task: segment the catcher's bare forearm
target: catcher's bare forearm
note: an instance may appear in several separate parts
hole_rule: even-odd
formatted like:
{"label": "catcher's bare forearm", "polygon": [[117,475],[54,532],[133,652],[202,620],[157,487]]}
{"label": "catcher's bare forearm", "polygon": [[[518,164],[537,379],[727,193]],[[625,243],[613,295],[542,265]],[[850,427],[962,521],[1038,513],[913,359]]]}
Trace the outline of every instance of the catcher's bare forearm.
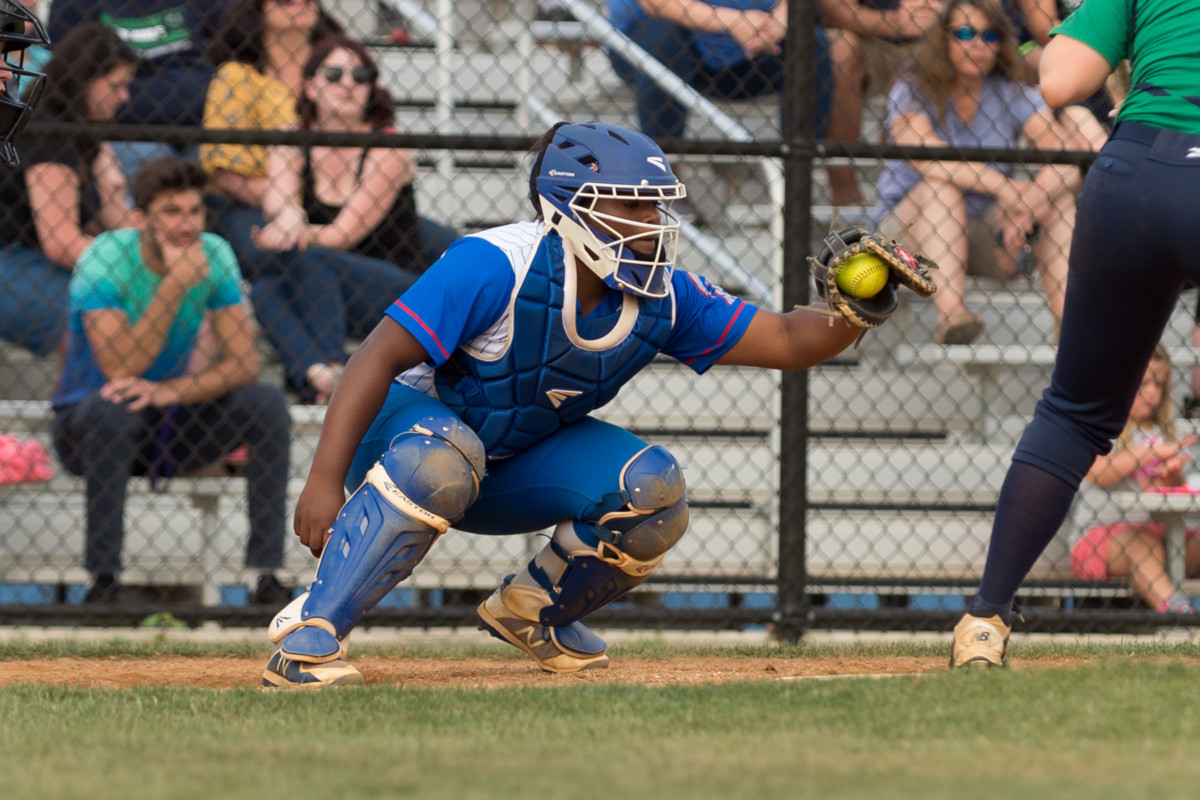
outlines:
{"label": "catcher's bare forearm", "polygon": [[829,308],[823,303],[818,303],[794,309],[786,315],[794,343],[791,349],[793,361],[786,369],[806,369],[829,360],[855,343],[862,335],[862,329],[841,319],[834,319],[829,316]]}
{"label": "catcher's bare forearm", "polygon": [[739,342],[716,362],[723,365],[741,365],[786,370],[806,369],[829,359],[841,352],[859,337],[862,329],[851,325],[841,319],[813,310],[817,307],[805,307],[782,313],[759,309]]}

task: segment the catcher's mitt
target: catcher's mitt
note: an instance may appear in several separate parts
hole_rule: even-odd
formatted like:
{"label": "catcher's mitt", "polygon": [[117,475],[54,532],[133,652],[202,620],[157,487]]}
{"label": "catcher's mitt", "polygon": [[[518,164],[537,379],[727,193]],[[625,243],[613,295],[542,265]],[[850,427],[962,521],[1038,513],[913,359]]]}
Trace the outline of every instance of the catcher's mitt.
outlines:
{"label": "catcher's mitt", "polygon": [[[894,240],[886,240],[855,225],[830,233],[825,237],[819,256],[809,259],[819,295],[838,314],[855,326],[866,329],[880,326],[897,308],[897,287],[902,284],[923,297],[931,296],[937,289],[928,271],[937,268],[936,264],[921,255],[908,252]],[[840,290],[836,280],[838,270],[845,261],[863,252],[874,254],[888,266],[889,278],[883,289],[870,298],[853,297]]]}

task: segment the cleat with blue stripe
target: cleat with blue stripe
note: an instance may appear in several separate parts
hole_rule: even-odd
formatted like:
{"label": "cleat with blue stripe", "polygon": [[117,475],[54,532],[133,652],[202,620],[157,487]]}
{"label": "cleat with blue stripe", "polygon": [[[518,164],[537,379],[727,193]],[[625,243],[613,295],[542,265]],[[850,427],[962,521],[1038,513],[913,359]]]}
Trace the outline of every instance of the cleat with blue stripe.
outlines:
{"label": "cleat with blue stripe", "polygon": [[340,658],[322,663],[315,663],[297,660],[284,653],[283,649],[279,647],[271,657],[262,677],[264,687],[294,689],[316,689],[363,684],[363,679],[360,671]]}

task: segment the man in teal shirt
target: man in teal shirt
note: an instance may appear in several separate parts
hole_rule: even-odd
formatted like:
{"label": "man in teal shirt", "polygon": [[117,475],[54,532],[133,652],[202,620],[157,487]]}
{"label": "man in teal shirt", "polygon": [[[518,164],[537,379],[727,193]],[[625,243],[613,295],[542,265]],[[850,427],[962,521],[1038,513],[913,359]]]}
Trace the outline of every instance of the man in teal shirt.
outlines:
{"label": "man in teal shirt", "polygon": [[[241,276],[230,245],[218,237],[204,232],[204,172],[196,163],[168,156],[148,163],[132,182],[138,227],[102,233],[80,257],[70,284],[70,340],[64,370],[53,397],[55,447],[66,469],[87,480],[87,525],[85,567],[94,575],[87,602],[117,602],[125,495],[129,475],[148,475],[152,482],[213,463],[241,445],[249,447],[246,468],[250,524],[246,565],[260,572],[251,602],[271,604],[290,597],[274,575],[283,558],[290,425],[285,397],[279,389],[255,383],[260,368],[249,316],[240,288]],[[217,352],[189,367],[206,317]]]}

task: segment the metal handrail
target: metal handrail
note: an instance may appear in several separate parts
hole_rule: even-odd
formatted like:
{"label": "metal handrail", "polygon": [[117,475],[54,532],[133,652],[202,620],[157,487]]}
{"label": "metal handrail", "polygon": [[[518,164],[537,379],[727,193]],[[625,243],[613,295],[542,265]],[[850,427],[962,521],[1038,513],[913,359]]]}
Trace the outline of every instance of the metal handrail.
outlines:
{"label": "metal handrail", "polygon": [[[729,141],[753,143],[754,137],[750,131],[611,25],[607,19],[584,0],[558,0],[582,24],[590,36],[645,73],[659,86],[691,111],[705,118]],[[415,0],[385,0],[409,20],[415,32],[435,41],[435,48],[440,64],[437,106],[439,123],[447,122],[452,106],[449,89],[452,71],[450,60],[454,57],[449,20],[452,12],[451,0],[437,0],[441,20],[432,18]],[[753,301],[762,305],[777,304],[781,289],[773,289],[750,273],[717,242],[691,223],[682,222],[681,235],[705,257],[723,277],[738,284]],[[781,209],[784,197],[782,168],[775,159],[763,158],[764,179],[773,208]],[[527,107],[546,127],[558,121],[560,116],[532,94],[532,82],[526,73],[519,77]],[[527,29],[516,44],[527,70],[532,50],[532,32]],[[782,213],[775,213],[770,223],[772,242],[782,242]],[[776,256],[775,273],[781,273],[782,253]],[[439,160],[439,172],[448,169],[448,159]]]}

